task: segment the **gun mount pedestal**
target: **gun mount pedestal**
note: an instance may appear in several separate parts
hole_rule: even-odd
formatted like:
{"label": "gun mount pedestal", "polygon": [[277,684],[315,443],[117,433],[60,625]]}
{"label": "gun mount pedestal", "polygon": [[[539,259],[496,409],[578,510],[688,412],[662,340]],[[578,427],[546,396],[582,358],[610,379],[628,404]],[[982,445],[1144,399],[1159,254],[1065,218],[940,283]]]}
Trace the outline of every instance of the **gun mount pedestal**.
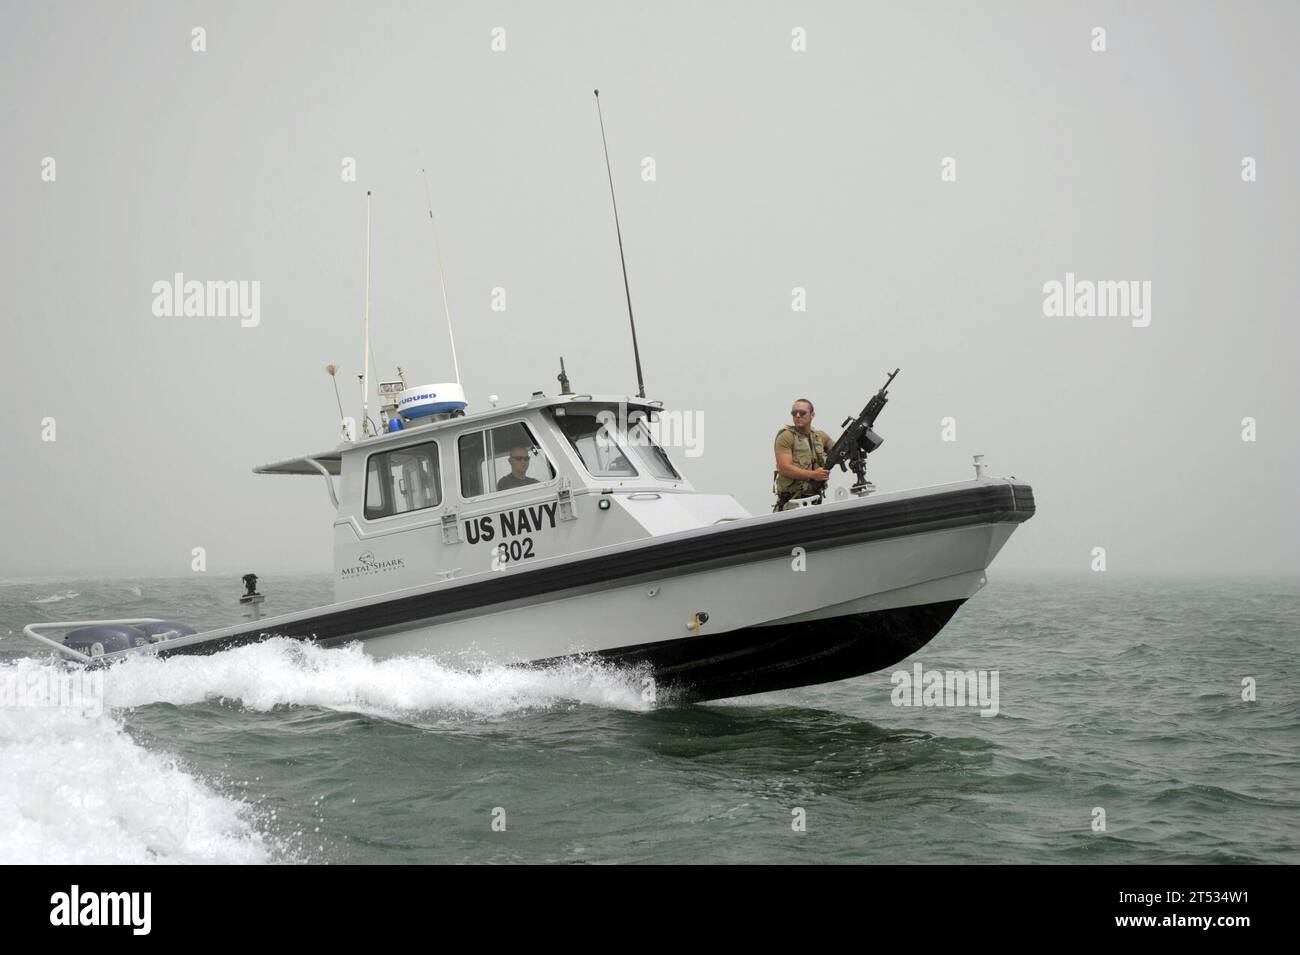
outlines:
{"label": "gun mount pedestal", "polygon": [[[856,478],[849,491],[856,496],[864,496],[875,491],[875,485],[866,479],[865,471],[868,455],[883,443],[883,439],[869,427],[862,427],[857,434],[853,446],[850,450],[847,459],[839,462],[844,469],[852,471]],[[846,419],[845,426],[852,424],[854,419]]]}
{"label": "gun mount pedestal", "polygon": [[871,481],[862,480],[853,484],[850,488],[850,493],[859,497],[868,495],[876,491],[876,486]]}

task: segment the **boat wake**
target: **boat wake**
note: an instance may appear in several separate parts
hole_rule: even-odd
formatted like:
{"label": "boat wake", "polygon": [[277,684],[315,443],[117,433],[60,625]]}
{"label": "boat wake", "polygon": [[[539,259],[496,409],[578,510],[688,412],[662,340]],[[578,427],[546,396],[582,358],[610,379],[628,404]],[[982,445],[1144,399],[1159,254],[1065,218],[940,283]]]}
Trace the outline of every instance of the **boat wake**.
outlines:
{"label": "boat wake", "polygon": [[67,684],[69,670],[57,664],[25,659],[0,665],[0,799],[0,864],[258,863],[285,859],[272,838],[259,830],[255,807],[217,792],[173,757],[146,749],[130,737],[119,718],[87,696],[76,696],[74,705],[52,705],[60,696],[49,688]]}
{"label": "boat wake", "polygon": [[548,668],[490,666],[468,671],[424,655],[375,660],[357,644],[329,649],[289,639],[275,639],[206,656],[143,657],[125,660],[105,673],[105,706],[110,708],[137,707],[157,703],[185,706],[213,700],[235,701],[252,710],[265,711],[284,706],[312,706],[400,720],[407,716],[432,713],[492,717],[577,703],[622,710],[650,710],[656,704],[645,696],[641,672],[592,660],[579,660]]}
{"label": "boat wake", "polygon": [[160,703],[183,707],[219,701],[262,712],[284,707],[316,707],[420,724],[468,717],[473,720],[582,704],[620,710],[651,711],[655,703],[644,698],[640,673],[594,661],[579,661],[553,668],[489,667],[470,672],[420,656],[376,661],[356,645],[331,650],[278,638],[208,656],[140,657],[95,672],[29,657],[0,665],[0,834],[0,864],[266,863],[295,860],[299,841],[277,837],[274,817],[200,775],[174,756],[140,744],[126,728],[127,711]]}

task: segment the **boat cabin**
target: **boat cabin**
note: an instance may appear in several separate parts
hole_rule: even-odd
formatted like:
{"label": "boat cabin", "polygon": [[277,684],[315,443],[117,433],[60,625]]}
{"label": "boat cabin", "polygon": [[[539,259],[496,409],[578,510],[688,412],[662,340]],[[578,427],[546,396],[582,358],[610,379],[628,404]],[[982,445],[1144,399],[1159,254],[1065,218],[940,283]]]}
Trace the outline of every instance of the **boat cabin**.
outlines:
{"label": "boat cabin", "polygon": [[565,395],[549,397],[538,393],[527,401],[467,415],[456,411],[400,418],[400,429],[344,443],[332,450],[257,467],[256,474],[324,474],[337,513],[334,530],[334,600],[342,601],[450,579],[508,569],[526,562],[547,560],[611,545],[751,516],[731,495],[699,494],[682,475],[652,434],[662,403],[623,396]]}

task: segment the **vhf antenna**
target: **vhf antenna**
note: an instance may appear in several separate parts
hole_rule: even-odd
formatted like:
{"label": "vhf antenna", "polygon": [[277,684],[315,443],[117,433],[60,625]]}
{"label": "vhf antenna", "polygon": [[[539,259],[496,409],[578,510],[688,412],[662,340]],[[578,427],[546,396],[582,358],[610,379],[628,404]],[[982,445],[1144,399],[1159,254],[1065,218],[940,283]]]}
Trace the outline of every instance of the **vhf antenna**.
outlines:
{"label": "vhf antenna", "polygon": [[368,415],[368,381],[370,366],[370,318],[371,296],[371,247],[372,197],[371,192],[367,191],[366,255],[365,278],[365,303],[364,326],[363,371],[361,378],[362,396],[362,433],[371,433]]}
{"label": "vhf antenna", "polygon": [[447,286],[436,225],[426,172],[422,169],[428,212],[433,236],[435,255],[438,267],[441,287],[449,333],[449,338],[457,384],[461,382],[454,340],[454,335],[448,297]]}
{"label": "vhf antenna", "polygon": [[594,91],[599,118],[612,202],[621,263],[631,329],[638,384],[638,397],[645,398],[645,388],[643,380],[631,300],[623,245],[622,241],[607,143],[599,99],[599,89]]}

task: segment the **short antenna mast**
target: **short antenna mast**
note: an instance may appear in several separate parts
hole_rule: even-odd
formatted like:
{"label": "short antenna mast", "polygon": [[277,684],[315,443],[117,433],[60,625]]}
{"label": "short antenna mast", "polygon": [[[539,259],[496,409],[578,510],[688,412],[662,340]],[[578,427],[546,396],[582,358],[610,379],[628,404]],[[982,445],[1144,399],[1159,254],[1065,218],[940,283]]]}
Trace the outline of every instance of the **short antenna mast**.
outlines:
{"label": "short antenna mast", "polygon": [[421,169],[426,195],[426,201],[433,237],[436,261],[438,268],[445,313],[447,321],[454,368],[457,384],[461,383],[457,357],[445,275],[436,225],[426,171]]}
{"label": "short antenna mast", "polygon": [[599,118],[606,165],[610,188],[624,284],[632,336],[638,385],[638,397],[645,398],[645,392],[634,320],[623,245],[622,240],[607,143],[599,99],[599,89],[594,91]]}
{"label": "short antenna mast", "polygon": [[348,442],[352,442],[352,436],[348,428],[341,400],[337,379],[338,366],[334,363],[330,363],[325,366],[326,373],[331,377],[336,395],[336,402],[338,407],[343,440]]}

